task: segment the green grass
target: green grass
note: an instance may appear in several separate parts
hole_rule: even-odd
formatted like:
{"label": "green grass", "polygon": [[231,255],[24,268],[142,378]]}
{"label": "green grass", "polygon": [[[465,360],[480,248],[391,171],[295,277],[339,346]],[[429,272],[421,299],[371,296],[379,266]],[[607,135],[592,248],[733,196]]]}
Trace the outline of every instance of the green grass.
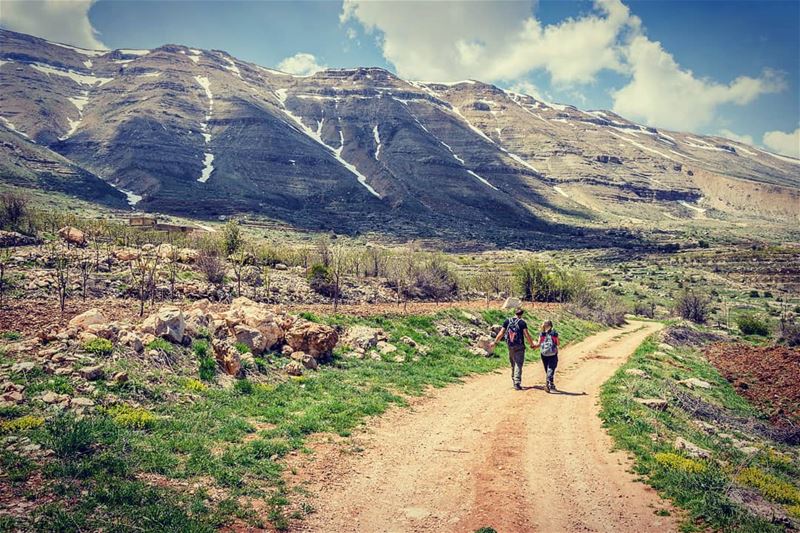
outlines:
{"label": "green grass", "polygon": [[[676,405],[670,391],[677,380],[696,377],[713,384],[710,390],[684,390],[735,415],[759,418],[761,414],[736,393],[733,388],[699,352],[690,350],[660,351],[654,337],[644,342],[626,364],[603,386],[601,394],[601,417],[618,446],[633,453],[636,462],[635,471],[664,496],[689,512],[682,528],[686,531],[704,531],[709,528],[713,530],[757,533],[783,531],[783,527],[759,518],[731,501],[726,495],[729,487],[738,485],[757,489],[765,499],[795,505],[800,479],[800,469],[789,450],[786,454],[775,443],[753,442],[764,451],[750,457],[739,451],[725,433],[733,433],[736,438],[748,438],[735,430],[721,426],[718,431],[705,431],[691,416]],[[691,458],[672,445],[679,436],[711,452],[710,459]],[[654,397],[667,398],[671,404],[665,412],[654,411],[635,402],[634,398],[649,398]],[[647,371],[649,379],[625,374],[629,367]],[[745,476],[736,473],[747,467]]]}
{"label": "green grass", "polygon": [[[409,397],[423,394],[430,387],[443,387],[473,373],[488,372],[508,365],[503,347],[495,357],[485,358],[470,354],[465,340],[440,336],[435,328],[436,317],[418,316],[359,318],[343,316],[316,316],[317,321],[343,326],[359,324],[383,328],[406,358],[406,363],[343,358],[344,348],[336,348],[332,362],[299,378],[290,379],[273,371],[287,360],[275,354],[264,354],[265,376],[236,381],[228,388],[195,379],[197,362],[212,361],[212,377],[216,367],[207,341],[196,341],[190,350],[170,345],[176,361],[187,360],[187,374],[168,379],[159,386],[135,377],[115,394],[122,399],[130,398],[142,404],[135,407],[118,405],[81,419],[64,416],[48,419],[44,427],[25,429],[23,433],[55,452],[52,460],[42,468],[53,489],[67,495],[88,491],[71,506],[45,506],[31,519],[36,524],[50,523],[68,530],[126,530],[134,525],[146,531],[163,530],[204,531],[219,527],[238,517],[253,527],[266,519],[275,529],[285,529],[296,514],[288,515],[284,508],[296,496],[283,484],[284,456],[294,451],[303,451],[309,435],[325,432],[347,437],[369,419],[396,405],[405,405]],[[596,325],[560,313],[555,320],[564,342],[573,342],[601,329]],[[186,482],[224,493],[222,502],[210,499],[202,490],[192,493],[164,488]],[[413,362],[414,350],[398,340],[405,335],[429,347],[429,354]],[[268,504],[263,515],[255,515],[243,498],[259,498]],[[165,480],[154,488],[135,476],[143,473]],[[502,319],[503,313],[488,312],[483,315],[494,323]],[[16,467],[17,477],[27,475],[25,465]],[[307,504],[298,515],[314,511]],[[534,324],[544,315],[527,317]],[[458,312],[449,316],[466,321]],[[175,401],[189,396],[192,401]],[[145,514],[152,518],[137,520]]]}
{"label": "green grass", "polygon": [[113,345],[111,341],[103,338],[96,338],[88,341],[83,344],[83,349],[88,352],[100,356],[109,356],[113,351]]}

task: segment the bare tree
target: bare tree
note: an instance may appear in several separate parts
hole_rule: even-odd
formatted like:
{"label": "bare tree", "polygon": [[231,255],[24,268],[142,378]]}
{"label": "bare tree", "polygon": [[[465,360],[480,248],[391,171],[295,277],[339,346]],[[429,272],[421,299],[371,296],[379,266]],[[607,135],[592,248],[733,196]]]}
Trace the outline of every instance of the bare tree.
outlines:
{"label": "bare tree", "polygon": [[158,264],[158,254],[142,250],[137,258],[130,263],[130,269],[132,284],[135,288],[140,305],[139,308],[139,316],[143,316],[144,312],[145,303],[150,297],[152,306],[154,287],[155,283],[154,278],[155,278]]}
{"label": "bare tree", "polygon": [[62,314],[65,312],[65,303],[69,292],[70,284],[70,267],[71,259],[69,249],[58,243],[54,243],[50,250],[50,263],[54,269],[59,306]]}
{"label": "bare tree", "polygon": [[86,300],[87,287],[89,279],[94,268],[93,261],[89,253],[82,250],[77,252],[77,265],[79,270],[80,276],[81,291],[82,299]]}
{"label": "bare tree", "polygon": [[264,289],[265,298],[268,303],[271,301],[271,280],[272,282],[271,270],[268,265],[263,265],[261,271],[261,279]]}
{"label": "bare tree", "polygon": [[331,261],[331,250],[330,239],[326,236],[322,236],[324,237],[320,237],[316,244],[316,250],[319,257],[319,262],[324,266],[329,268]]}
{"label": "bare tree", "polygon": [[166,267],[168,271],[170,292],[170,300],[174,300],[175,289],[177,278],[180,268],[180,250],[172,241],[169,245],[168,256],[166,263]]}
{"label": "bare tree", "polygon": [[352,255],[344,244],[339,243],[328,248],[329,258],[329,263],[328,267],[333,285],[333,297],[334,313],[338,310],[339,301],[341,296],[341,283],[346,272],[352,263]]}
{"label": "bare tree", "polygon": [[237,295],[242,297],[242,291],[241,286],[244,269],[247,264],[249,255],[246,250],[245,246],[241,245],[237,251],[233,254],[232,261],[232,266],[237,283]]}

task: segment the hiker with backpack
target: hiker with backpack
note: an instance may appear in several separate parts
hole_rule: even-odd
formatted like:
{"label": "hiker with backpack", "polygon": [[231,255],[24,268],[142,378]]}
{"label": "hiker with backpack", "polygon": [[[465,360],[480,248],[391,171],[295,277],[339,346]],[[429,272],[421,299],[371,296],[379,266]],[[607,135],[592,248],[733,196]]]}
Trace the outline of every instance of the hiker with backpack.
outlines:
{"label": "hiker with backpack", "polygon": [[534,343],[531,337],[526,322],[521,318],[525,311],[521,308],[516,308],[514,316],[505,320],[496,338],[491,344],[492,350],[503,338],[507,342],[512,373],[512,382],[515,390],[522,390],[521,384],[522,370],[525,358],[525,339],[532,348]]}
{"label": "hiker with backpack", "polygon": [[538,344],[532,345],[534,349],[539,348],[546,375],[546,380],[545,389],[548,394],[552,390],[557,390],[553,380],[558,363],[558,354],[559,340],[557,331],[554,330],[552,321],[546,319],[541,326]]}

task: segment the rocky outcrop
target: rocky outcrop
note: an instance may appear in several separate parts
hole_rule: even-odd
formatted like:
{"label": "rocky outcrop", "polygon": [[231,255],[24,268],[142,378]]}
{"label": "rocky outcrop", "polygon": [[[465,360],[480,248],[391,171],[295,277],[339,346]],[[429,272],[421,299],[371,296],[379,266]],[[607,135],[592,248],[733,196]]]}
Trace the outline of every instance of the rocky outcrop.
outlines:
{"label": "rocky outcrop", "polygon": [[286,331],[286,343],[295,351],[300,351],[308,354],[318,360],[324,360],[329,357],[334,347],[338,341],[338,333],[332,328],[328,326],[300,319]]}
{"label": "rocky outcrop", "polygon": [[186,324],[184,315],[180,308],[173,306],[162,306],[157,312],[152,314],[146,318],[141,327],[142,331],[165,339],[175,343],[180,343],[183,341]]}
{"label": "rocky outcrop", "polygon": [[77,246],[82,247],[87,245],[87,240],[84,232],[76,228],[69,226],[59,229],[58,234],[65,243]]}
{"label": "rocky outcrop", "polygon": [[0,230],[0,248],[5,248],[25,246],[31,246],[41,244],[42,240],[38,238],[24,235],[17,232]]}

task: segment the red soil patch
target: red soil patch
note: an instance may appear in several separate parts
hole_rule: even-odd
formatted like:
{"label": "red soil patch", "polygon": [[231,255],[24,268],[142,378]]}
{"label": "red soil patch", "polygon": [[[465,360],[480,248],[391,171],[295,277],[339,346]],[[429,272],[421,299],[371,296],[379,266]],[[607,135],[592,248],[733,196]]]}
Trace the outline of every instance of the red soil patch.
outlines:
{"label": "red soil patch", "polygon": [[708,358],[734,386],[738,392],[770,417],[771,421],[777,425],[784,426],[800,424],[800,350],[782,346],[762,347],[754,347],[743,344],[725,343],[718,343],[710,346],[706,351]]}

